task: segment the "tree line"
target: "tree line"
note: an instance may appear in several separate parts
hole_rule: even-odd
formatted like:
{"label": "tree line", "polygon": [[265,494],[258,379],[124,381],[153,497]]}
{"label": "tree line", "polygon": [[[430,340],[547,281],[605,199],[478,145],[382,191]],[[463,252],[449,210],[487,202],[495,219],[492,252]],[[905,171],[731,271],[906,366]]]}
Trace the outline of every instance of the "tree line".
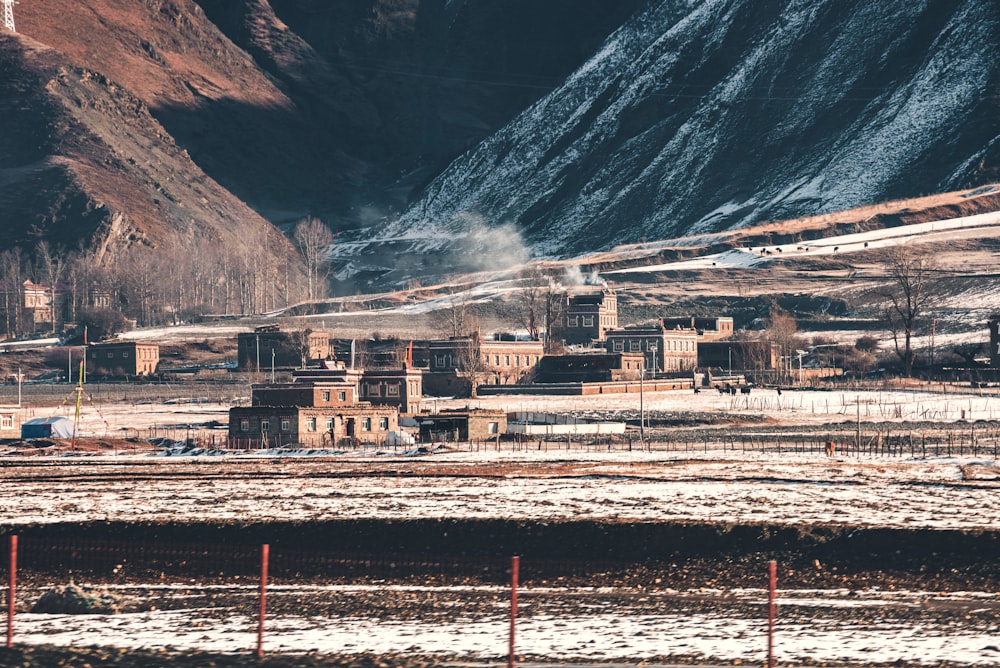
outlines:
{"label": "tree line", "polygon": [[[182,323],[207,315],[255,315],[285,308],[301,301],[326,297],[329,291],[328,259],[334,236],[320,220],[311,217],[298,222],[292,236],[297,253],[279,254],[263,251],[269,242],[267,232],[240,232],[239,243],[226,244],[180,238],[155,248],[137,245],[101,251],[81,244],[71,249],[42,240],[29,250],[15,247],[0,251],[0,335],[18,337],[41,331],[61,332],[71,325],[88,326],[91,338],[123,329],[129,320],[142,327]],[[52,314],[39,323],[25,307],[25,280],[45,287]]]}

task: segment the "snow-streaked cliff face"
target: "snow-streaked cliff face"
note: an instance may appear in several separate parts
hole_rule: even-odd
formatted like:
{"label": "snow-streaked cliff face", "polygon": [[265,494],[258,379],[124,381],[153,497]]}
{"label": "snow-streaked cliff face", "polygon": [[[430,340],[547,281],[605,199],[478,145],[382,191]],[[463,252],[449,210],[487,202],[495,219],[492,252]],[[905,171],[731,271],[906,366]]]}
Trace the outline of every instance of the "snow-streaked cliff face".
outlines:
{"label": "snow-streaked cliff face", "polygon": [[607,247],[612,244],[744,226],[758,221],[844,209],[867,203],[961,187],[976,179],[973,171],[987,147],[1000,136],[1000,115],[988,95],[1000,72],[1000,8],[989,0],[665,0],[650,5],[613,34],[594,57],[556,89],[496,134],[454,162],[384,234],[412,241],[412,249],[439,248],[463,233],[469,217],[518,230],[535,255],[565,255]]}

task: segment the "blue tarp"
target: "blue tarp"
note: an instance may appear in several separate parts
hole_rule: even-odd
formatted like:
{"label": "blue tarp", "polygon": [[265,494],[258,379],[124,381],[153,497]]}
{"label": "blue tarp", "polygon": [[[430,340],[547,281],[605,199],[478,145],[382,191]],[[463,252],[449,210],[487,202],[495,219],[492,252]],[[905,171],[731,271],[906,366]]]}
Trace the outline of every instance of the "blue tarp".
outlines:
{"label": "blue tarp", "polygon": [[72,438],[74,422],[66,417],[50,417],[48,418],[35,418],[22,423],[21,428],[21,438],[27,439],[34,438]]}

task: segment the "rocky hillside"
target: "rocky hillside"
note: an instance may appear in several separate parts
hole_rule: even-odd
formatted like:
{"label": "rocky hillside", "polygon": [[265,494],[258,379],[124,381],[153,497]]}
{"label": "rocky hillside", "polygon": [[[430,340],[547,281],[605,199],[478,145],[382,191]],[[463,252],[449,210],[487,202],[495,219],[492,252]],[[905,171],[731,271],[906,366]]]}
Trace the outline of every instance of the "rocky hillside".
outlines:
{"label": "rocky hillside", "polygon": [[504,229],[538,254],[572,255],[621,243],[741,227],[758,222],[840,210],[864,204],[972,186],[996,179],[1000,147],[1000,58],[990,46],[1000,40],[1000,8],[982,0],[878,0],[828,0],[804,3],[785,0],[659,0],[631,19],[561,86],[453,164],[427,188],[422,198],[386,231],[385,238],[406,240],[395,252],[424,252],[454,245],[454,237],[480,235],[483,241],[465,240],[464,249],[493,247],[492,230]]}
{"label": "rocky hillside", "polygon": [[[5,131],[0,141],[0,243],[30,246],[40,237],[72,245],[77,241],[153,245],[178,231],[219,239],[227,233],[256,239],[266,220],[283,227],[311,212],[340,229],[403,207],[414,189],[528,105],[561,83],[641,3],[553,0],[540,9],[531,1],[450,2],[418,0],[313,1],[303,0],[145,0],[141,2],[54,0],[16,6],[17,33],[0,32],[4,76],[0,89]],[[287,244],[275,237],[266,246],[278,253],[288,253]]]}
{"label": "rocky hillside", "polygon": [[341,277],[392,283],[449,269],[505,266],[533,255],[570,255],[641,240],[732,228],[998,181],[998,99],[1000,8],[983,0],[822,0],[806,3],[789,0],[384,0],[30,0],[16,6],[17,34],[0,31],[0,113],[0,245],[31,248],[37,239],[94,245],[104,253],[125,246],[161,247],[165,240],[258,247],[279,266],[293,249],[276,231],[311,213],[337,230]]}
{"label": "rocky hillside", "polygon": [[[70,249],[78,243],[94,246],[99,262],[110,262],[122,248],[146,248],[231,249],[253,243],[258,257],[280,260],[294,256],[290,243],[270,223],[208,175],[155,116],[154,109],[165,99],[196,96],[196,86],[210,87],[215,80],[230,94],[238,94],[248,80],[261,88],[260,102],[277,106],[287,101],[238,49],[213,49],[215,68],[205,67],[205,58],[184,58],[186,47],[199,43],[199,34],[183,16],[151,13],[147,4],[122,3],[114,24],[101,18],[96,3],[53,2],[18,13],[20,33],[0,32],[0,110],[5,122],[0,141],[0,247],[20,245],[28,250],[41,238]],[[174,40],[172,52],[161,51],[150,40]],[[215,45],[226,44],[215,30]]]}

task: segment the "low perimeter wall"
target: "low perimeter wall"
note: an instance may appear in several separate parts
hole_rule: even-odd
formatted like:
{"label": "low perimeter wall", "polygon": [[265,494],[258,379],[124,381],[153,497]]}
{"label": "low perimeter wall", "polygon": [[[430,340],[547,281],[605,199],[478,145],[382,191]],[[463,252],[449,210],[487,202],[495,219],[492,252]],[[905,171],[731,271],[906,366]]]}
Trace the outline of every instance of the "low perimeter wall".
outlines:
{"label": "low perimeter wall", "polygon": [[478,396],[525,395],[554,395],[583,396],[607,394],[633,393],[693,389],[694,383],[693,378],[673,378],[638,381],[629,381],[594,383],[543,383],[528,385],[480,385],[477,389]]}

